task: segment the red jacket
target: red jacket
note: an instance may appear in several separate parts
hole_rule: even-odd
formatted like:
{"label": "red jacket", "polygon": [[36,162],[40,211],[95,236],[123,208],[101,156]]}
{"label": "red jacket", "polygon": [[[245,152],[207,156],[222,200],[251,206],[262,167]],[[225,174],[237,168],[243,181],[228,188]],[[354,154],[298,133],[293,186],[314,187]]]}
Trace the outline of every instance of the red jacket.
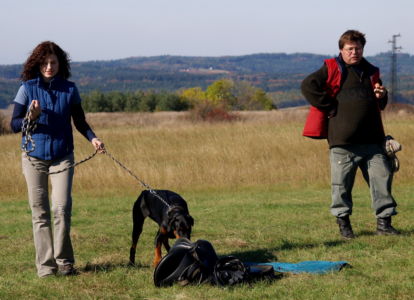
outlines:
{"label": "red jacket", "polygon": [[[306,120],[302,135],[308,137],[318,139],[326,139],[328,135],[328,111],[323,111],[313,106],[311,106]],[[325,88],[327,93],[330,97],[335,98],[339,91],[341,87],[342,74],[341,65],[337,60],[337,58],[331,58],[324,61],[328,71],[328,76]],[[379,77],[380,75],[378,67],[377,71],[370,77],[373,88],[379,81]]]}

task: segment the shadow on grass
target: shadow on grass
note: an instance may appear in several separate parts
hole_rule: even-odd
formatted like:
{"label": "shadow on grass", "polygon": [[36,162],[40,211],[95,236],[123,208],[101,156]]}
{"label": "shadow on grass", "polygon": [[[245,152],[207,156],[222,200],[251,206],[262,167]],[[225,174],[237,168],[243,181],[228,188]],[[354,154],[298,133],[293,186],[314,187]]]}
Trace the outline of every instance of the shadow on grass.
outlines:
{"label": "shadow on grass", "polygon": [[357,236],[355,237],[364,236],[375,236],[377,235],[375,231],[374,231],[363,230],[355,234]]}
{"label": "shadow on grass", "polygon": [[[378,236],[378,234],[374,231],[363,230],[356,234],[357,238],[359,236]],[[399,236],[410,236],[414,234],[414,229],[404,230],[399,229],[397,228],[401,233],[401,235],[396,235]],[[387,236],[396,236],[394,235],[384,235]]]}
{"label": "shadow on grass", "polygon": [[105,262],[107,263],[93,264],[87,263],[84,267],[79,269],[81,272],[88,273],[92,273],[109,272],[115,270],[113,269],[122,268],[151,268],[147,265],[136,264],[132,265],[128,263],[122,263],[114,264],[109,262]]}
{"label": "shadow on grass", "polygon": [[282,240],[281,245],[277,247],[264,249],[258,249],[249,251],[239,252],[231,252],[229,255],[235,256],[243,261],[253,261],[260,262],[273,261],[277,261],[277,257],[274,252],[290,250],[301,249],[311,249],[323,245],[326,247],[335,247],[347,242],[348,241],[340,240],[327,241],[320,243],[297,243],[285,240]]}
{"label": "shadow on grass", "polygon": [[414,229],[410,229],[412,230],[400,230],[401,234],[401,235],[406,236],[410,236],[414,234]]}

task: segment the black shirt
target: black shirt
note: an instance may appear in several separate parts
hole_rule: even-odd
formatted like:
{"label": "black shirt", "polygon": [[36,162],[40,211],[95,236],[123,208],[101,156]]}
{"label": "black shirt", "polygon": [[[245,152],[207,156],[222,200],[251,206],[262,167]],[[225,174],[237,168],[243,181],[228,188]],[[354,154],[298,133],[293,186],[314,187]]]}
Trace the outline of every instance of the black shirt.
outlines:
{"label": "black shirt", "polygon": [[339,92],[335,98],[330,97],[325,90],[326,82],[328,75],[327,66],[323,65],[319,70],[306,77],[302,83],[302,92],[308,101],[314,106],[320,109],[328,111],[335,111],[334,116],[329,119],[328,136],[328,142],[330,147],[341,146],[355,144],[382,144],[384,137],[384,132],[381,118],[380,109],[384,108],[387,102],[387,96],[379,100],[375,96],[370,77],[377,70],[364,59],[357,65],[347,65],[342,61],[343,66],[341,80],[341,87]]}

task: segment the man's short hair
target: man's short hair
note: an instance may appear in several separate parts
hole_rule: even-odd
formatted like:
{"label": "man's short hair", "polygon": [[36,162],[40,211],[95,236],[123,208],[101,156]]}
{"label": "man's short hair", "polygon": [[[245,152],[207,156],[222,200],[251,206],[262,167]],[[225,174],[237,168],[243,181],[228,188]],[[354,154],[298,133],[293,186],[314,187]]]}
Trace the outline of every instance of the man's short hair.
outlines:
{"label": "man's short hair", "polygon": [[338,43],[339,47],[339,49],[342,49],[344,47],[345,43],[353,42],[357,42],[361,43],[362,47],[364,47],[366,43],[365,34],[362,33],[356,30],[348,30],[342,34],[340,38]]}

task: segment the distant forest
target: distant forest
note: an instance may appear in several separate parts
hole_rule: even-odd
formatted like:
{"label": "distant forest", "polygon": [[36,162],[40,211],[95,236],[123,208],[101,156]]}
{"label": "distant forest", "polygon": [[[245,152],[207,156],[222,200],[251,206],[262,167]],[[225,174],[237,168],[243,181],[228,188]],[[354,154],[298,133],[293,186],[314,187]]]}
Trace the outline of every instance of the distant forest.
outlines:
{"label": "distant forest", "polygon": [[[327,56],[303,53],[291,54],[277,53],[275,54],[258,54],[239,56],[205,57],[177,56],[134,57],[117,60],[103,61],[72,62],[72,80],[76,83],[83,97],[87,97],[92,93],[107,93],[111,92],[132,93],[150,91],[151,93],[172,94],[178,93],[184,89],[197,88],[205,89],[213,83],[222,79],[227,79],[237,82],[246,82],[255,87],[264,91],[276,107],[285,107],[306,104],[300,92],[300,83],[306,75],[318,69]],[[399,53],[397,57],[398,83],[398,101],[414,104],[414,56],[407,54]],[[12,102],[20,83],[19,78],[22,65],[0,65],[0,108],[4,108]],[[380,67],[384,85],[389,86],[390,78],[391,57],[390,53],[382,53],[375,56],[367,57],[370,62]]]}

